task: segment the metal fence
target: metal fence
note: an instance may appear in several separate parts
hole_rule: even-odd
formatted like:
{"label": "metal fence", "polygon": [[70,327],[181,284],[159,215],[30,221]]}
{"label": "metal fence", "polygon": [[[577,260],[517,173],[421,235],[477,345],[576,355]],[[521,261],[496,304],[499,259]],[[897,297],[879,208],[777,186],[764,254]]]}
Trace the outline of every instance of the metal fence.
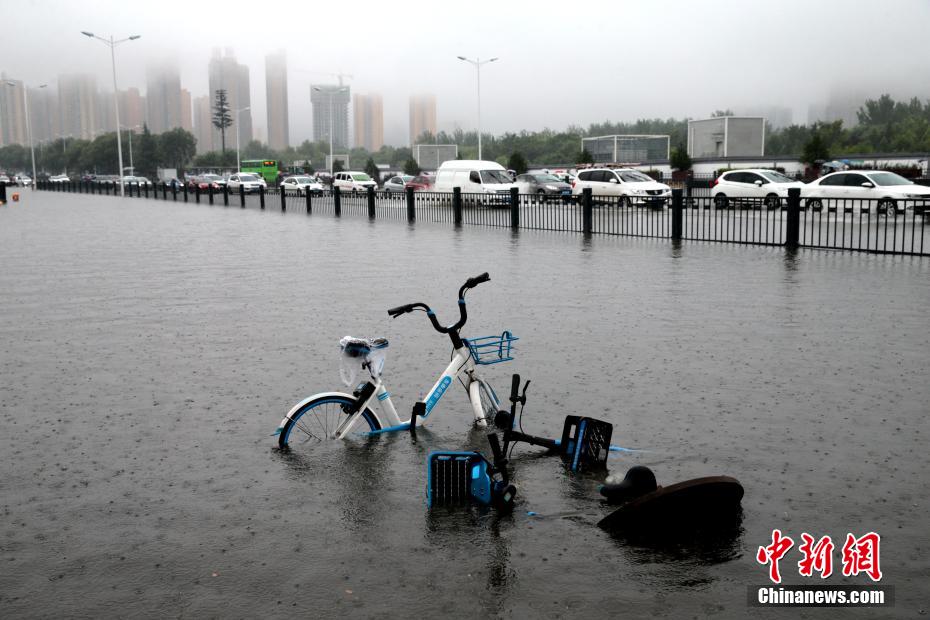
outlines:
{"label": "metal fence", "polygon": [[[127,186],[126,196],[193,203],[305,212],[311,214],[474,226],[600,234],[759,245],[822,248],[924,256],[930,255],[930,200],[879,200],[832,198],[800,199],[799,190],[792,190],[788,199],[738,199],[716,200],[690,186],[673,190],[671,200],[659,197],[630,198],[594,196],[587,189],[582,195],[568,196],[520,195],[514,190],[501,193],[423,192],[341,192],[337,189],[303,193],[284,193],[274,188],[252,194],[229,192],[226,188],[203,191],[161,184],[153,186]],[[45,181],[36,185],[39,190],[117,195],[116,186],[79,182],[52,183]]]}

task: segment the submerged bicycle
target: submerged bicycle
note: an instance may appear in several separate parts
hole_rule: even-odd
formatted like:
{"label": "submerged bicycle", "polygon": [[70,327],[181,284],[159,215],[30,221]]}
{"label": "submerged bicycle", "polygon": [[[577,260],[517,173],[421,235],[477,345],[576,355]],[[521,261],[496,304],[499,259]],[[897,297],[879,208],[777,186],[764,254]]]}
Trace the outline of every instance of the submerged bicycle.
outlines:
{"label": "submerged bicycle", "polygon": [[344,382],[349,386],[356,385],[355,378],[360,369],[369,372],[369,379],[356,387],[353,393],[325,392],[308,397],[293,407],[284,418],[276,431],[279,447],[286,448],[293,444],[343,439],[356,428],[368,435],[415,429],[418,417],[425,421],[454,380],[458,380],[466,390],[473,412],[475,425],[484,429],[501,409],[500,400],[490,385],[477,370],[477,365],[488,365],[512,360],[513,342],[518,339],[505,330],[501,335],[471,339],[461,338],[460,331],[467,321],[465,293],[479,284],[490,281],[488,272],[465,281],[459,291],[458,301],[460,316],[458,322],[443,327],[427,304],[418,302],[392,308],[388,312],[392,319],[417,310],[424,311],[436,331],[449,336],[453,347],[452,360],[423,399],[414,405],[411,418],[405,422],[400,419],[381,377],[384,365],[384,350],[389,346],[386,338],[364,339],[346,337],[340,342],[344,361],[342,372]]}

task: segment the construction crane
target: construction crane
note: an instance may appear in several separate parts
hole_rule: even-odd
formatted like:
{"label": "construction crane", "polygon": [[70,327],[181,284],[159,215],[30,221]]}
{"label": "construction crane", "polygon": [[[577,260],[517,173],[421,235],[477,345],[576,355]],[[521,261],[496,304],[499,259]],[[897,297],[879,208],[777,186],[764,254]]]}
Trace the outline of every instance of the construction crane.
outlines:
{"label": "construction crane", "polygon": [[315,75],[323,75],[337,78],[339,82],[339,86],[343,87],[343,78],[354,79],[354,76],[350,74],[325,72],[319,71],[314,71],[299,69],[293,69],[293,71]]}

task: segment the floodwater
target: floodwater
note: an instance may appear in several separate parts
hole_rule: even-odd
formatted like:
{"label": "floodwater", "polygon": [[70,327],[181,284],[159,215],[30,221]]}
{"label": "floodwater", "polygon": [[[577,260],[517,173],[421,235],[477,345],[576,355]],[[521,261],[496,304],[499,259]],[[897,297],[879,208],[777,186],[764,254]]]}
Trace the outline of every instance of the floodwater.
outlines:
{"label": "floodwater", "polygon": [[[25,192],[23,201],[0,208],[0,337],[0,617],[216,616],[277,617],[499,616],[504,617],[797,617],[798,610],[747,608],[747,586],[766,584],[768,569],[755,561],[776,527],[799,542],[801,532],[833,536],[835,573],[826,584],[870,584],[868,577],[841,577],[839,550],[847,532],[881,534],[882,584],[895,586],[895,608],[842,610],[847,617],[920,617],[928,607],[928,454],[930,259],[862,254],[629,238],[405,223],[97,196]],[[449,345],[419,313],[390,320],[387,307],[423,300],[450,322],[459,284],[484,270],[493,278],[469,293],[467,336],[489,335],[508,329],[521,338],[515,362],[489,367],[486,376],[505,393],[512,371],[532,380],[522,426],[541,435],[558,436],[565,414],[589,415],[614,423],[614,443],[643,450],[610,456],[610,473],[619,477],[633,464],[648,465],[664,485],[703,475],[734,475],[745,487],[741,525],[718,539],[644,541],[612,537],[594,525],[609,510],[598,501],[599,475],[570,475],[558,459],[518,446],[513,460],[519,502],[510,517],[487,511],[426,511],[424,460],[429,450],[480,447],[462,389],[450,390],[414,440],[407,434],[323,445],[303,455],[277,452],[273,432],[291,405],[313,392],[339,389],[338,340],[347,334],[390,338],[385,379],[404,418],[448,360]],[[796,547],[780,563],[786,584],[821,582],[798,576]],[[839,610],[800,610],[815,618],[835,616]]]}

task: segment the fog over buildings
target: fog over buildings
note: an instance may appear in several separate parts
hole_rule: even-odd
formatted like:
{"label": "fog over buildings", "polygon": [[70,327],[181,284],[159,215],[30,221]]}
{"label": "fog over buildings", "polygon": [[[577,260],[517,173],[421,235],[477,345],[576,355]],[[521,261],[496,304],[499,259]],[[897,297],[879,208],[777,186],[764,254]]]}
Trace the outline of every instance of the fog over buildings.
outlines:
{"label": "fog over buildings", "polygon": [[[88,138],[112,128],[112,75],[108,48],[80,34],[83,29],[103,37],[142,36],[116,47],[121,125],[138,125],[140,109],[153,132],[176,125],[194,130],[200,152],[219,147],[219,132],[205,127],[216,88],[226,88],[232,110],[247,108],[227,131],[227,147],[260,136],[276,145],[328,138],[331,124],[336,142],[356,143],[352,98],[354,92],[379,99],[359,102],[362,110],[383,109],[381,122],[365,121],[389,145],[408,145],[414,118],[411,97],[434,96],[434,124],[437,131],[476,128],[476,69],[456,56],[501,59],[481,69],[483,131],[496,133],[658,117],[702,118],[719,109],[768,117],[774,126],[840,118],[849,123],[862,100],[886,92],[897,98],[930,97],[930,59],[924,39],[930,23],[930,2],[923,0],[820,2],[786,0],[775,5],[730,0],[590,1],[582,6],[553,2],[444,4],[392,3],[357,2],[351,9],[352,28],[336,27],[342,8],[281,1],[245,17],[238,6],[216,2],[175,2],[128,4],[111,0],[80,2],[30,0],[16,4],[16,27],[6,28],[0,43],[0,69],[5,79],[24,83],[33,99],[37,138],[66,134]],[[15,125],[20,114],[13,89],[0,94],[0,123]],[[3,143],[18,140],[18,128],[0,126]],[[346,91],[328,95],[340,83],[335,74],[343,74]]]}

